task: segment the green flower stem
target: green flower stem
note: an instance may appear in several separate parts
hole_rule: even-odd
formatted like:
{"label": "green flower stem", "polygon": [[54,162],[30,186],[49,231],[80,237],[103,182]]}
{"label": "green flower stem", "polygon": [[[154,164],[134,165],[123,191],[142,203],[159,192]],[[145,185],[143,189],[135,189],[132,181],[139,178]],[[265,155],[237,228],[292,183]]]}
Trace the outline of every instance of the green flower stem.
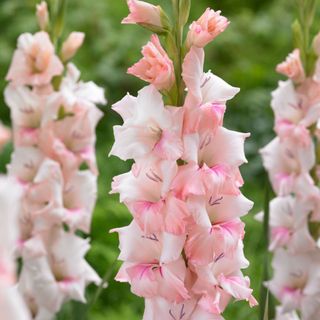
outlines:
{"label": "green flower stem", "polygon": [[306,74],[308,76],[312,75],[316,59],[315,53],[313,51],[311,37],[311,31],[314,20],[317,0],[297,0],[296,2],[298,9],[298,22],[293,25],[293,29],[295,38],[296,46],[300,49],[301,57],[303,63],[305,68]]}
{"label": "green flower stem", "polygon": [[175,95],[176,93],[175,106],[181,106],[184,101],[184,86],[182,77],[181,72],[182,74],[183,46],[182,42],[183,34],[183,30],[184,26],[181,20],[180,7],[180,0],[172,0],[173,11],[174,21],[173,25],[172,36],[168,36],[169,38],[172,37],[169,41],[170,45],[169,46],[171,52],[171,56],[173,60],[175,69],[176,86]]}
{"label": "green flower stem", "polygon": [[67,6],[67,0],[56,0],[58,1],[54,23],[52,33],[53,41],[56,47],[59,46],[59,41],[63,31],[65,18]]}
{"label": "green flower stem", "polygon": [[269,208],[271,188],[267,178],[266,183],[264,203],[264,210],[263,227],[262,240],[261,238],[264,253],[263,270],[261,285],[260,292],[260,314],[259,319],[262,320],[274,319],[274,307],[272,298],[269,296],[269,292],[268,288],[266,288],[264,283],[269,280],[269,241],[270,243],[269,234],[270,234],[269,227],[269,214],[270,208]]}
{"label": "green flower stem", "polygon": [[[56,52],[60,52],[61,42],[61,37],[63,30],[65,21],[65,17],[67,8],[67,0],[48,0],[47,3],[49,12],[49,16],[50,26],[48,26],[48,32],[54,45]],[[62,76],[55,76],[52,80],[52,85],[55,91],[59,90],[62,80]]]}
{"label": "green flower stem", "polygon": [[88,308],[92,307],[97,301],[99,298],[106,285],[108,285],[109,280],[112,275],[113,271],[117,264],[118,258],[115,258],[113,262],[110,267],[106,270],[106,272],[101,282],[101,283],[97,289],[93,298],[90,303],[89,302]]}

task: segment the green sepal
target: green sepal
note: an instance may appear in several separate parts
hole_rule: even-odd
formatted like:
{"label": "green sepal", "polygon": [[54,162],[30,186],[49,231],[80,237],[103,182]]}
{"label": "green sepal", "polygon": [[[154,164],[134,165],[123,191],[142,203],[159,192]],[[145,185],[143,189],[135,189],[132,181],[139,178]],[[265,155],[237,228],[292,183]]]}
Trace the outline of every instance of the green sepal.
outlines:
{"label": "green sepal", "polygon": [[60,0],[58,6],[57,11],[56,18],[54,22],[53,31],[53,38],[55,43],[61,37],[64,25],[65,11],[66,13],[67,4],[67,0]]}
{"label": "green sepal", "polygon": [[191,0],[180,0],[179,7],[180,19],[180,23],[181,27],[185,26],[187,23],[189,19],[191,4]]}
{"label": "green sepal", "polygon": [[64,106],[60,106],[59,110],[58,111],[57,119],[55,120],[60,121],[66,118],[67,117],[75,116],[74,115],[74,113],[70,112],[66,112]]}
{"label": "green sepal", "polygon": [[316,222],[310,221],[308,225],[309,231],[313,239],[316,241],[320,238],[320,222]]}
{"label": "green sepal", "polygon": [[169,30],[163,27],[161,27],[154,25],[146,23],[138,23],[139,25],[155,34],[160,35],[165,35],[167,34]]}
{"label": "green sepal", "polygon": [[300,49],[302,55],[304,49],[303,33],[302,28],[300,22],[297,20],[295,20],[292,25],[293,39],[294,45],[295,47]]}

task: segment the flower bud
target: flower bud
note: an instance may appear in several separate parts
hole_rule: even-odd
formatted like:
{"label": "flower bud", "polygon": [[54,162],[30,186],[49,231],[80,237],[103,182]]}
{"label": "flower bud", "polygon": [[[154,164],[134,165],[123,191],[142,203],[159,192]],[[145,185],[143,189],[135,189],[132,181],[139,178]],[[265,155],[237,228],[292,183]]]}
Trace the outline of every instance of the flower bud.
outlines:
{"label": "flower bud", "polygon": [[305,76],[305,74],[302,63],[300,57],[300,51],[299,49],[295,49],[292,53],[289,54],[285,61],[277,65],[276,70],[277,72],[282,74],[285,75],[291,79],[296,82],[300,82],[304,80]]}
{"label": "flower bud", "polygon": [[128,16],[122,20],[122,24],[138,24],[149,29],[153,32],[158,32],[156,33],[164,32],[166,28],[168,23],[166,21],[168,20],[166,15],[160,6],[156,6],[143,1],[135,0],[127,0],[127,2],[130,12]]}
{"label": "flower bud", "polygon": [[194,46],[202,48],[210,42],[221,33],[225,30],[229,23],[228,19],[220,15],[221,11],[215,11],[209,8],[208,8],[198,20],[193,22],[190,27],[187,37],[187,44],[189,47]]}
{"label": "flower bud", "polygon": [[81,32],[72,32],[67,39],[63,44],[61,52],[61,57],[63,61],[67,61],[71,59],[82,45],[84,40],[85,34]]}
{"label": "flower bud", "polygon": [[46,1],[42,1],[41,3],[36,6],[36,15],[38,20],[38,24],[39,24],[41,30],[46,30],[49,22],[49,16],[48,9]]}
{"label": "flower bud", "polygon": [[142,50],[143,58],[138,62],[128,69],[128,73],[133,75],[141,79],[154,85],[158,90],[167,89],[171,88],[175,80],[173,63],[170,59],[165,51],[162,47],[157,35],[152,35],[151,40],[148,44],[144,46]]}

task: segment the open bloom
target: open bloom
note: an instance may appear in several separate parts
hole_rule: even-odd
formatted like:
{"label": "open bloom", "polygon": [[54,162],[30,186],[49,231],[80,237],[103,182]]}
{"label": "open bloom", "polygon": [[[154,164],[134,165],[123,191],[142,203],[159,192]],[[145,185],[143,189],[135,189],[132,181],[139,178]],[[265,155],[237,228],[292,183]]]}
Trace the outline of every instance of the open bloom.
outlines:
{"label": "open bloom", "polygon": [[[45,159],[42,163],[36,175],[33,180],[33,183],[28,186],[23,199],[24,210],[30,215],[41,220],[41,228],[49,228],[56,223],[62,222],[63,206],[62,196],[63,178],[59,164],[49,159]],[[37,231],[37,226],[34,227],[35,231]]]}
{"label": "open bloom", "polygon": [[192,47],[184,59],[182,76],[187,88],[187,95],[184,106],[185,111],[183,133],[197,133],[205,131],[212,131],[222,125],[227,101],[231,99],[239,92],[239,88],[233,87],[211,72],[204,72],[204,50],[199,48]]}
{"label": "open bloom", "polygon": [[215,11],[209,8],[208,8],[197,21],[195,21],[191,24],[190,29],[187,36],[187,43],[189,47],[194,46],[201,48],[205,46],[226,29],[229,24],[228,19],[220,15],[221,11]]}
{"label": "open bloom", "polygon": [[236,250],[231,252],[225,252],[219,256],[211,263],[207,265],[195,267],[195,271],[198,277],[192,289],[195,294],[201,295],[201,299],[198,304],[207,311],[213,314],[218,314],[222,313],[230,300],[233,297],[239,300],[247,300],[251,306],[258,304],[252,295],[252,289],[249,288],[250,282],[248,278],[243,276],[240,270],[248,265],[248,261],[244,258],[242,250],[242,245],[240,241]]}
{"label": "open bloom", "polygon": [[268,284],[270,290],[282,304],[282,310],[284,313],[296,310],[301,310],[303,319],[311,320],[316,318],[320,311],[318,302],[320,293],[318,285],[319,281],[319,272],[318,268],[319,264],[319,253],[314,251],[312,255],[306,254],[293,255],[282,249],[278,249],[275,253],[274,259],[272,264],[275,271],[274,276]]}
{"label": "open bloom", "polygon": [[26,33],[19,36],[18,43],[18,47],[14,54],[12,62],[6,78],[8,81],[12,81],[16,85],[27,85],[40,86],[49,84],[53,77],[61,74],[63,70],[63,66],[61,62],[54,52],[54,47],[50,40],[49,35],[45,32],[41,31],[33,35]]}
{"label": "open bloom", "polygon": [[271,240],[269,249],[273,251],[278,248],[285,247],[292,253],[298,253],[311,251],[316,248],[316,244],[309,232],[308,227],[308,217],[310,212],[312,212],[313,208],[311,201],[298,199],[294,198],[291,194],[290,196],[278,197],[270,201],[270,222]]}
{"label": "open bloom", "polygon": [[226,252],[232,252],[238,249],[239,240],[242,240],[244,236],[244,225],[239,218],[247,213],[252,207],[252,202],[247,199],[242,195],[223,195],[215,197],[209,196],[204,200],[198,197],[194,197],[190,198],[187,204],[196,224],[190,228],[189,235],[185,247],[185,253],[191,263],[195,265],[207,265],[215,260]]}
{"label": "open bloom", "polygon": [[318,91],[318,87],[314,81],[308,81],[308,85],[300,86],[298,90],[296,90],[291,80],[286,81],[280,81],[277,89],[272,94],[272,100],[271,105],[274,112],[276,124],[275,128],[280,137],[284,137],[281,133],[281,126],[288,127],[298,127],[301,134],[300,140],[296,136],[296,142],[301,144],[302,143],[306,144],[308,141],[308,132],[307,127],[317,122],[320,115],[320,97]]}
{"label": "open bloom", "polygon": [[142,48],[143,58],[137,63],[128,69],[128,73],[138,77],[145,81],[150,83],[154,85],[159,91],[164,89],[169,90],[172,86],[175,80],[174,70],[173,63],[166,53],[162,47],[157,35],[152,35],[151,40],[147,45]]}
{"label": "open bloom", "polygon": [[183,149],[181,135],[183,110],[164,106],[161,94],[151,85],[140,90],[137,97],[133,97],[128,95],[119,102],[114,105],[114,110],[118,112],[122,117],[124,121],[123,126],[114,126],[115,142],[110,154],[115,155],[124,160],[131,159],[137,160],[148,155],[152,154],[164,159],[176,160],[181,156]]}
{"label": "open bloom", "polygon": [[140,296],[147,298],[153,298],[159,296],[165,298],[170,301],[179,303],[189,298],[188,293],[184,285],[184,280],[186,273],[186,267],[181,255],[182,248],[185,240],[185,236],[176,236],[164,233],[158,233],[146,234],[133,222],[127,227],[113,230],[119,232],[121,253],[119,259],[125,261],[122,266],[116,277],[118,281],[130,283],[132,292]]}
{"label": "open bloom", "polygon": [[151,25],[159,27],[162,27],[161,16],[161,10],[160,6],[155,6],[151,4],[144,1],[134,0],[127,0],[128,5],[130,12],[130,13],[127,17],[122,20],[122,23],[127,24],[142,24]]}
{"label": "open bloom", "polygon": [[[307,146],[297,146],[293,141],[287,140],[281,144],[281,140],[277,137],[261,150],[264,166],[268,171],[270,179],[274,189],[280,196],[287,195],[292,192],[296,192],[300,193],[305,191],[298,187],[302,184],[312,186],[313,182],[309,174],[309,170],[315,165],[315,156],[313,143],[311,143]],[[306,181],[305,184],[301,182]],[[307,189],[311,191],[311,188]]]}
{"label": "open bloom", "polygon": [[171,184],[178,170],[177,166],[174,162],[164,161],[159,161],[158,163],[149,165],[144,165],[137,176],[134,171],[115,177],[112,186],[112,192],[116,192],[120,194],[120,201],[124,202],[133,214],[136,222],[144,232],[149,233],[164,231],[175,234],[185,234],[188,223],[189,215],[185,202],[175,196],[174,192],[171,192]]}
{"label": "open bloom", "polygon": [[60,308],[62,303],[71,299],[83,302],[85,302],[84,290],[87,284],[93,282],[99,284],[100,279],[94,271],[83,258],[89,248],[88,241],[80,238],[73,234],[64,231],[60,228],[54,227],[49,233],[43,234],[42,241],[45,251],[37,256],[29,257],[23,267],[19,287],[20,291],[27,302],[33,301],[37,314],[43,308],[48,312],[55,314]]}
{"label": "open bloom", "polygon": [[72,230],[81,230],[88,233],[90,231],[91,219],[97,196],[97,178],[94,174],[87,170],[88,171],[81,171],[76,173],[65,183],[63,195],[64,212],[64,220],[71,229]]}
{"label": "open bloom", "polygon": [[11,116],[14,126],[14,141],[17,146],[33,146],[38,144],[40,128],[43,110],[43,107],[46,103],[46,98],[37,94],[25,86],[16,86],[9,84],[5,90],[5,99],[7,104],[10,108]]}
{"label": "open bloom", "polygon": [[182,158],[189,163],[180,167],[178,174],[174,182],[174,188],[184,199],[188,194],[201,195],[209,194],[215,196],[222,192],[228,194],[238,194],[240,185],[242,187],[243,181],[239,170],[239,166],[247,161],[244,152],[244,144],[245,138],[249,135],[229,130],[219,127],[215,133],[197,134],[186,135],[184,139],[184,153]]}

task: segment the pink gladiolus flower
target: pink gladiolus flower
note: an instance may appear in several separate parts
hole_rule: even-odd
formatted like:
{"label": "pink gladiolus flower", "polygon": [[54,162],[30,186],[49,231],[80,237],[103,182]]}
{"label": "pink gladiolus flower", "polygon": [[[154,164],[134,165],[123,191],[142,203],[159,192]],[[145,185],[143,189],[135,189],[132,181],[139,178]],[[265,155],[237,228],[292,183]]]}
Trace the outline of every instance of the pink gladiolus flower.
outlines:
{"label": "pink gladiolus flower", "polygon": [[277,66],[276,70],[280,73],[285,75],[291,79],[296,82],[300,82],[304,80],[305,76],[305,74],[302,63],[300,57],[300,53],[299,49],[295,49],[292,53],[290,53],[285,61]]}
{"label": "pink gladiolus flower", "polygon": [[186,233],[186,228],[188,224],[189,214],[186,204],[178,198],[170,191],[172,181],[177,172],[177,167],[175,163],[167,161],[149,165],[146,165],[142,168],[137,176],[131,172],[115,177],[112,186],[112,192],[116,192],[120,194],[120,200],[125,203],[132,213],[137,224],[147,233],[159,232],[164,231],[178,235]]}
{"label": "pink gladiolus flower", "polygon": [[45,32],[39,32],[34,35],[27,33],[20,36],[18,40],[18,48],[15,52],[13,58],[9,71],[6,78],[8,81],[12,81],[16,85],[25,85],[40,86],[49,84],[53,77],[61,74],[63,70],[63,66],[59,59],[54,52],[54,48],[50,40],[49,35]]}
{"label": "pink gladiolus flower", "polygon": [[167,54],[162,47],[157,35],[152,35],[151,40],[147,45],[143,47],[142,51],[143,57],[140,61],[128,69],[128,73],[138,77],[139,78],[154,85],[158,90],[169,90],[172,86],[175,80],[174,70],[173,63],[170,59]]}
{"label": "pink gladiolus flower", "polygon": [[319,291],[316,284],[319,280],[319,272],[317,270],[319,262],[319,255],[314,252],[312,255],[304,254],[296,255],[292,255],[280,248],[275,254],[273,262],[273,267],[275,270],[274,278],[267,284],[273,294],[281,301],[284,312],[290,312],[298,309],[302,311],[302,319],[314,319],[319,313],[319,307],[317,303],[312,304],[312,300],[316,302],[319,298]]}
{"label": "pink gladiolus flower", "polygon": [[78,229],[83,231],[89,233],[91,224],[91,219],[97,196],[97,177],[92,173],[88,171],[82,172],[77,172],[66,184],[64,188],[63,199],[64,206],[65,208],[64,221],[70,226],[71,230],[76,230]]}
{"label": "pink gladiolus flower", "polygon": [[199,19],[191,24],[190,29],[187,36],[187,42],[189,47],[194,46],[201,48],[205,46],[209,43],[221,33],[226,29],[229,24],[228,19],[220,15],[221,11],[215,11],[209,8],[208,8]]}
{"label": "pink gladiolus flower", "polygon": [[161,16],[161,10],[159,6],[155,6],[148,3],[144,1],[134,0],[127,0],[128,5],[130,12],[130,13],[127,17],[122,20],[122,23],[127,24],[144,24],[151,25],[159,27],[162,27]]}
{"label": "pink gladiolus flower", "polygon": [[239,89],[231,86],[223,80],[210,72],[205,73],[203,70],[204,66],[204,53],[203,49],[192,47],[184,59],[182,76],[188,91],[185,103],[184,133],[190,133],[210,131],[214,128],[223,125],[223,119],[227,101],[233,98],[239,91]]}
{"label": "pink gladiolus flower", "polygon": [[150,154],[153,154],[163,159],[177,160],[183,152],[183,147],[181,137],[182,122],[183,110],[174,110],[174,108],[165,107],[160,93],[151,85],[139,91],[138,97],[127,96],[122,100],[114,105],[114,109],[122,115],[124,107],[128,107],[128,103],[131,104],[130,116],[124,113],[124,122],[123,126],[114,126],[115,143],[110,153],[119,157],[124,160],[131,159],[138,159]]}
{"label": "pink gladiolus flower", "polygon": [[281,195],[286,195],[293,191],[297,191],[300,179],[304,178],[315,164],[315,159],[314,148],[312,143],[307,146],[298,146],[289,140],[287,140],[282,144],[279,138],[276,138],[260,151],[263,157],[264,167],[268,170],[270,179],[275,190]]}
{"label": "pink gladiolus flower", "polygon": [[270,218],[271,236],[270,251],[280,247],[286,247],[289,251],[294,253],[311,251],[315,249],[316,244],[309,232],[307,222],[308,216],[312,209],[312,205],[307,203],[298,201],[291,196],[284,197],[279,197],[272,200],[270,204]]}
{"label": "pink gladiolus flower", "polygon": [[116,278],[118,280],[122,282],[128,282],[131,284],[133,293],[146,298],[151,298],[161,296],[172,302],[180,302],[188,298],[188,294],[184,284],[184,280],[186,269],[181,255],[180,254],[185,240],[185,236],[175,236],[164,233],[153,233],[149,235],[142,232],[142,231],[133,221],[129,227],[113,230],[118,232],[120,237],[120,242],[121,254],[119,258],[125,262],[122,266]]}

